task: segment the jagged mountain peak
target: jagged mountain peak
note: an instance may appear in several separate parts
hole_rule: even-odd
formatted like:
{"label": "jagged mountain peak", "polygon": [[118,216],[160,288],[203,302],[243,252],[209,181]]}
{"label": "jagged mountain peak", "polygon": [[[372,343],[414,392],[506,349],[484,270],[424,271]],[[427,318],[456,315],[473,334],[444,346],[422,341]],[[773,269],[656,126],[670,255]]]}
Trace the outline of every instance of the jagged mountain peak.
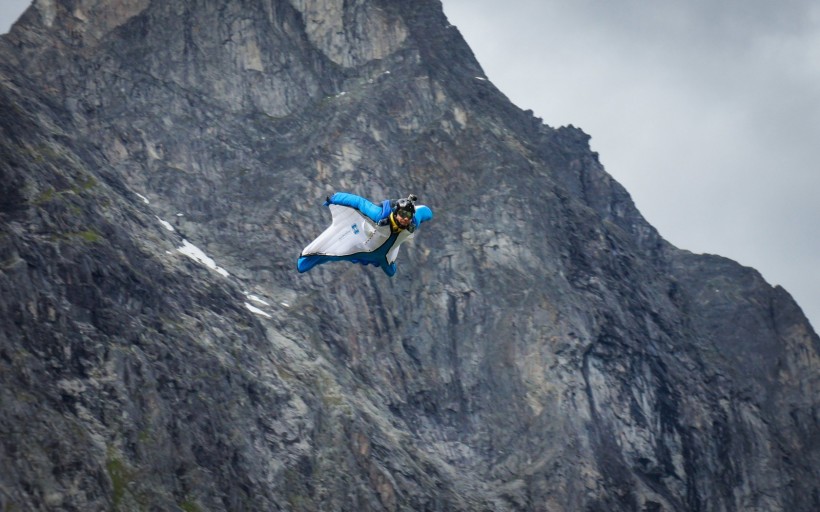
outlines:
{"label": "jagged mountain peak", "polygon": [[[224,2],[215,0],[192,3],[100,2],[56,3],[52,2],[34,3],[5,41],[16,47],[15,55],[25,55],[22,64],[30,74],[40,74],[57,89],[63,81],[88,76],[88,72],[116,74],[133,83],[124,87],[128,91],[148,80],[199,91],[233,111],[247,109],[278,117],[288,115],[323,97],[343,92],[348,83],[371,79],[403,63],[422,61],[429,72],[443,60],[430,52],[431,44],[446,52],[457,51],[459,59],[448,59],[458,67],[472,70],[470,76],[481,75],[480,67],[454,27],[448,27],[439,3],[420,2],[405,5],[392,2],[282,1]],[[70,64],[54,66],[65,55],[75,55]],[[95,11],[101,14],[90,18],[83,13]],[[146,77],[131,76],[140,70]],[[70,91],[57,91],[65,96]]]}
{"label": "jagged mountain peak", "polygon": [[332,62],[344,67],[357,66],[373,60],[385,58],[399,49],[408,37],[408,30],[401,17],[394,12],[387,11],[374,2],[358,2],[346,5],[342,0],[323,1],[294,0],[292,4],[301,14],[307,37]]}
{"label": "jagged mountain peak", "polygon": [[65,2],[53,0],[35,0],[26,12],[16,30],[46,30],[76,45],[92,46],[109,33],[146,9],[150,5],[150,0],[80,0]]}
{"label": "jagged mountain peak", "polygon": [[[817,506],[818,338],[788,293],[728,259],[685,252],[666,243],[635,208],[627,192],[606,173],[582,129],[551,127],[513,105],[494,87],[436,1],[204,1],[196,2],[37,2],[0,44],[0,171],[0,317],[0,433],[0,509],[365,510],[814,510]],[[377,200],[415,193],[436,212],[401,256],[396,277],[339,262],[299,275],[294,264],[300,250],[328,224],[325,196],[339,189]]]}

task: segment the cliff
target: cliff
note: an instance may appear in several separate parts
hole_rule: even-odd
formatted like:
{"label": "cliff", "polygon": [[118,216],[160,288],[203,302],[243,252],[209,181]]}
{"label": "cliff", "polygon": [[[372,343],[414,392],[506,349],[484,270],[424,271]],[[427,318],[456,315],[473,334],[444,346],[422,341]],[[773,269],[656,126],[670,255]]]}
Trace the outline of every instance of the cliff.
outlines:
{"label": "cliff", "polygon": [[[143,0],[37,0],[0,45],[0,510],[177,510],[810,511],[820,509],[820,340],[786,290],[768,285],[756,271],[715,255],[698,255],[670,246],[640,214],[625,190],[606,173],[582,129],[551,126],[514,106],[492,85],[437,0],[274,0],[162,2]],[[373,268],[335,263],[298,275],[294,264],[300,250],[330,222],[322,201],[338,189],[378,199],[416,193],[437,215],[403,250],[394,279]]]}

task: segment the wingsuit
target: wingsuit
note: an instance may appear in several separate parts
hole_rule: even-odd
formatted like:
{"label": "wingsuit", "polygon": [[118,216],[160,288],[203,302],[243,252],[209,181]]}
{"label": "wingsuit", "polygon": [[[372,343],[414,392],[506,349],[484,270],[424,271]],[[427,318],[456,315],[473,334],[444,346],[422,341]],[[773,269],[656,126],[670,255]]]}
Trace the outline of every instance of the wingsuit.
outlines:
{"label": "wingsuit", "polygon": [[362,197],[349,193],[337,192],[327,199],[323,206],[329,206],[332,216],[332,224],[302,251],[297,262],[298,272],[306,272],[317,265],[332,261],[348,261],[365,265],[374,265],[380,267],[391,278],[396,272],[396,260],[401,244],[414,237],[417,229],[424,222],[433,218],[432,210],[428,206],[415,204],[417,197],[411,194],[407,199],[385,200],[379,204],[375,204]]}

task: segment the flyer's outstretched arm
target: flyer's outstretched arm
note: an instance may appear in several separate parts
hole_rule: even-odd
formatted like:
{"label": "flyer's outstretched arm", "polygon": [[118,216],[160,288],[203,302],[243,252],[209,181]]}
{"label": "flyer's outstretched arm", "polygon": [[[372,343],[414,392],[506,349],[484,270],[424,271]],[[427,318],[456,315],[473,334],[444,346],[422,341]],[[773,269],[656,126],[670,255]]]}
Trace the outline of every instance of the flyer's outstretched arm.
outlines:
{"label": "flyer's outstretched arm", "polygon": [[391,208],[389,200],[383,201],[381,205],[375,204],[360,196],[353,194],[341,192],[336,192],[325,202],[325,205],[335,204],[356,209],[368,217],[376,223],[390,215]]}

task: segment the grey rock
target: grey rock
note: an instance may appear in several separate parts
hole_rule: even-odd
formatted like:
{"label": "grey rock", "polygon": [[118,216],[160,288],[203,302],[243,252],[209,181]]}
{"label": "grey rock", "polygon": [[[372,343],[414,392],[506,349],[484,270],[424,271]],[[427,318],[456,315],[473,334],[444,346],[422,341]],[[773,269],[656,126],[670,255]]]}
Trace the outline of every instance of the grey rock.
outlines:
{"label": "grey rock", "polygon": [[[554,128],[513,105],[488,79],[438,1],[340,0],[150,2],[143,0],[36,1],[0,43],[0,503],[1,510],[206,510],[811,511],[820,509],[819,338],[787,291],[766,283],[757,272],[719,256],[692,254],[668,244],[637,210],[626,191],[607,174],[581,128]],[[324,265],[302,276],[294,270],[297,254],[330,220],[320,203],[335,189],[378,199],[416,193],[437,214],[401,255],[397,277],[347,264]]]}

